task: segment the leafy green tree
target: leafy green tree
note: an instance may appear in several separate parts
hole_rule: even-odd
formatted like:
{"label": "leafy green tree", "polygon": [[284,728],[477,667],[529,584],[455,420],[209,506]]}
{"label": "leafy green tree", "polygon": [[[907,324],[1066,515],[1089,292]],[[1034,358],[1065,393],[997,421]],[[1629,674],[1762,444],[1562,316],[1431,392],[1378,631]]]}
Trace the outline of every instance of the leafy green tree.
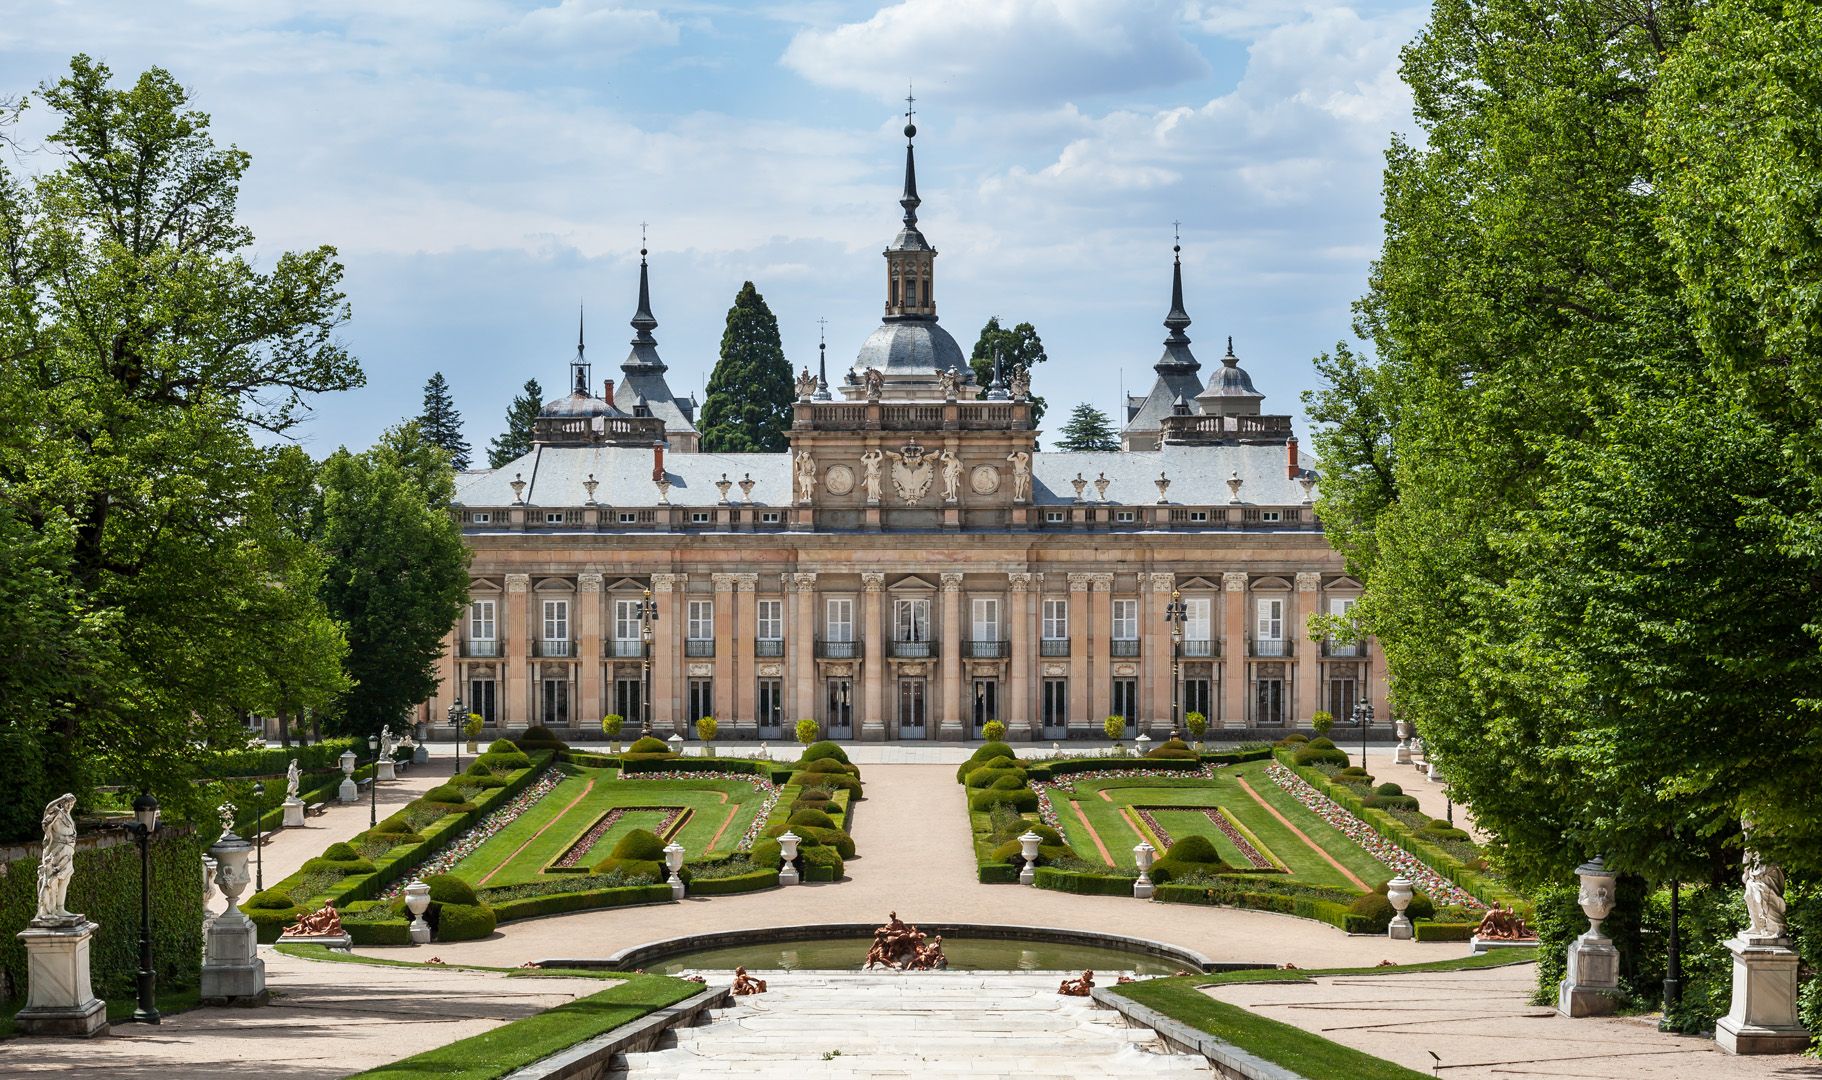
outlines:
{"label": "leafy green tree", "polygon": [[435,693],[443,640],[463,610],[468,595],[468,552],[449,508],[453,495],[453,476],[442,450],[426,441],[414,422],[388,431],[374,447],[358,455],[341,449],[321,464],[321,532],[317,543],[329,560],[323,593],[329,609],[345,626],[349,648],[347,667],[350,685],[338,703],[337,725],[345,732],[367,736],[386,724],[397,726],[413,706]]}
{"label": "leafy green tree", "polygon": [[[282,436],[300,420],[307,396],[361,385],[359,366],[333,339],[348,314],[331,248],[281,254],[263,271],[248,258],[253,234],[235,220],[239,183],[250,162],[246,152],[215,145],[208,124],[169,73],[155,67],[121,88],[105,66],[77,55],[65,77],[37,91],[57,122],[48,141],[59,159],[20,177],[0,161],[0,406],[0,502],[7,557],[23,577],[0,593],[26,616],[18,626],[55,635],[9,657],[7,726],[40,733],[49,750],[41,766],[52,787],[86,797],[92,777],[148,788],[178,817],[205,818],[205,795],[191,780],[206,763],[206,748],[244,743],[243,712],[275,702],[272,666],[304,697],[336,679],[331,635],[296,657],[279,645],[295,628],[316,635],[326,628],[294,545],[281,542],[265,505],[273,454],[254,445],[251,428]],[[16,670],[42,662],[45,647],[57,652],[41,673]]]}
{"label": "leafy green tree", "polygon": [[711,375],[701,413],[701,449],[711,452],[781,452],[788,448],[785,433],[791,424],[791,407],[796,397],[792,373],[783,351],[776,319],[751,281],[744,283],[727,315],[718,361]]}
{"label": "leafy green tree", "polygon": [[[996,352],[1000,355],[1003,370],[1007,377],[1017,368],[1022,367],[1032,375],[1034,385],[1036,367],[1047,360],[1045,349],[1033,324],[1022,322],[1009,329],[1002,328],[999,317],[995,314],[984,325],[971,352],[970,365],[977,383],[983,390],[991,386]],[[1034,422],[1041,421],[1046,405],[1045,399],[1034,394],[1031,398]]]}
{"label": "leafy green tree", "polygon": [[543,392],[537,380],[527,379],[522,392],[509,403],[506,420],[507,430],[491,440],[488,451],[489,467],[496,469],[530,452],[532,448],[533,425],[543,406]]}
{"label": "leafy green tree", "polygon": [[445,376],[439,370],[427,381],[424,391],[423,411],[417,421],[427,441],[445,450],[448,454],[453,468],[459,471],[469,468],[471,448],[463,437],[461,417],[454,405]]}
{"label": "leafy green tree", "polygon": [[1063,428],[1056,449],[1067,452],[1094,451],[1118,451],[1119,440],[1107,415],[1091,404],[1081,403],[1076,406],[1069,421]]}

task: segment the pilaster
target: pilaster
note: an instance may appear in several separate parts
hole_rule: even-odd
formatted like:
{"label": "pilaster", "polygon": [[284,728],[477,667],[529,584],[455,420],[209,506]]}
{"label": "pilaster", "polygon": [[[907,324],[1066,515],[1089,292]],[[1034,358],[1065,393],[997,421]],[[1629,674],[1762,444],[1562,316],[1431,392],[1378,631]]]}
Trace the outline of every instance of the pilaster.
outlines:
{"label": "pilaster", "polygon": [[653,732],[661,737],[676,729],[682,711],[678,706],[679,683],[678,676],[681,653],[679,642],[685,610],[679,595],[687,584],[687,575],[672,573],[653,573],[652,578],[653,601],[659,613],[653,631],[650,684],[651,700],[649,705]]}
{"label": "pilaster", "polygon": [[505,578],[506,594],[503,615],[504,649],[507,655],[505,688],[497,703],[496,726],[501,729],[526,726],[532,713],[530,707],[530,656],[533,636],[529,611],[529,574],[507,574]]}
{"label": "pilaster", "polygon": [[598,732],[597,722],[606,711],[602,683],[603,661],[602,624],[603,614],[602,599],[603,575],[597,572],[583,572],[578,575],[578,648],[579,686],[572,720],[580,732]]}
{"label": "pilaster", "polygon": [[1041,736],[1041,715],[1033,708],[1033,694],[1030,674],[1036,642],[1032,629],[1032,606],[1035,602],[1031,589],[1032,575],[1027,572],[1008,573],[1009,599],[1005,622],[1010,660],[1010,683],[1009,692],[1001,708],[1002,715],[1012,722],[1007,724],[1009,733],[1015,730],[1014,724],[1024,722],[1027,737],[1035,740]]}
{"label": "pilaster", "polygon": [[786,734],[791,735],[797,719],[818,717],[818,698],[814,650],[817,631],[816,612],[816,572],[799,572],[790,575],[790,583],[794,594],[792,607],[795,613],[787,647],[792,667],[792,699],[786,718]]}
{"label": "pilaster", "polygon": [[[756,692],[756,659],[753,653],[757,630],[756,613],[756,592],[758,576],[755,572],[735,574],[733,627],[728,642],[733,664],[733,694],[729,728],[732,733],[757,737]],[[717,709],[724,708],[718,701]]]}
{"label": "pilaster", "polygon": [[1150,734],[1155,738],[1172,730],[1178,722],[1172,715],[1171,660],[1170,628],[1163,618],[1175,583],[1174,575],[1167,573],[1140,574],[1141,598],[1141,679],[1142,713],[1151,720]]}
{"label": "pilaster", "polygon": [[[736,625],[735,596],[736,574],[716,573],[711,575],[714,593],[714,635],[715,639],[713,709],[718,722],[724,720],[731,733],[737,722],[735,681]],[[695,731],[685,732],[685,738],[695,738]]]}
{"label": "pilaster", "polygon": [[1240,728],[1248,725],[1246,704],[1248,659],[1247,621],[1250,616],[1248,608],[1248,575],[1244,572],[1229,572],[1222,573],[1224,635],[1222,645],[1221,727]]}
{"label": "pilaster", "polygon": [[[1087,629],[1089,685],[1085,689],[1089,695],[1091,706],[1103,717],[1112,712],[1111,595],[1114,575],[1110,572],[1088,573],[1089,592],[1088,596],[1089,620]],[[1125,717],[1137,729],[1139,717],[1134,715]]]}
{"label": "pilaster", "polygon": [[1089,657],[1092,647],[1090,632],[1091,624],[1088,591],[1091,575],[1086,573],[1068,573],[1068,610],[1070,647],[1069,668],[1069,721],[1072,735],[1085,734],[1097,738],[1102,726],[1096,719],[1097,702],[1091,691]]}
{"label": "pilaster", "polygon": [[963,577],[962,573],[941,573],[940,578],[942,597],[941,625],[940,629],[941,703],[939,738],[946,740],[961,740],[964,736],[966,722],[962,716],[962,683],[961,640],[963,629],[961,606],[961,592]]}
{"label": "pilaster", "polygon": [[863,710],[858,735],[864,741],[884,740],[888,729],[884,707],[884,676],[888,664],[883,633],[882,598],[885,577],[884,573],[869,572],[861,574],[863,589],[862,607],[863,659]]}
{"label": "pilaster", "polygon": [[[1320,610],[1321,596],[1321,574],[1314,572],[1298,572],[1295,579],[1296,591],[1293,603],[1295,609],[1286,631],[1296,635],[1296,664],[1293,670],[1295,710],[1291,718],[1292,726],[1310,723],[1316,709],[1319,681],[1319,643],[1308,627],[1309,617]],[[1346,718],[1336,717],[1337,722],[1343,722]]]}

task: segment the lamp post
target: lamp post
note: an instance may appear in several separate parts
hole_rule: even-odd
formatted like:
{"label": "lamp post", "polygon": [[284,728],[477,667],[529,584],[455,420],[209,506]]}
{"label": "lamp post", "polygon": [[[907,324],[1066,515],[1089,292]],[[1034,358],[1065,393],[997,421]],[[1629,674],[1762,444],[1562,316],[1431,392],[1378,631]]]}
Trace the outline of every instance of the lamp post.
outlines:
{"label": "lamp post", "polygon": [[1373,709],[1370,703],[1362,702],[1357,702],[1353,712],[1353,721],[1360,726],[1361,740],[1361,767],[1365,769],[1367,750],[1367,734],[1374,717]]}
{"label": "lamp post", "polygon": [[454,775],[460,775],[461,771],[460,761],[461,745],[461,728],[464,717],[464,708],[462,699],[458,693],[451,705],[449,711],[449,720],[452,730],[452,739],[454,743],[455,768]]}
{"label": "lamp post", "polygon": [[651,718],[651,664],[653,640],[653,632],[651,624],[659,619],[657,608],[649,588],[643,591],[642,599],[638,602],[642,648],[642,671],[641,704],[642,716],[641,737],[648,737],[652,735]]}
{"label": "lamp post", "polygon": [[1180,704],[1180,660],[1183,623],[1186,619],[1186,609],[1181,598],[1180,590],[1173,589],[1171,600],[1165,610],[1164,617],[1170,628],[1171,640],[1171,721],[1173,732],[1181,728]]}
{"label": "lamp post", "polygon": [[380,741],[378,735],[371,735],[369,739],[370,748],[374,754],[372,774],[369,779],[370,795],[370,828],[377,826],[377,790]]}
{"label": "lamp post", "polygon": [[134,833],[141,855],[141,899],[139,950],[140,954],[137,984],[137,1006],[132,1016],[135,1023],[160,1024],[161,1018],[155,1004],[155,979],[150,932],[149,851],[150,840],[158,825],[159,807],[156,799],[147,792],[143,792],[132,801],[135,822],[128,828]]}
{"label": "lamp post", "polygon": [[256,856],[256,892],[263,891],[263,847],[261,839],[261,831],[263,823],[263,797],[265,790],[263,781],[256,781],[253,790],[256,808],[254,845]]}
{"label": "lamp post", "polygon": [[1664,1017],[1660,1024],[1660,1030],[1671,1030],[1673,1022],[1671,1016],[1673,1009],[1680,1005],[1682,999],[1679,930],[1679,909],[1680,881],[1672,880],[1671,886],[1669,929],[1667,944],[1667,967],[1664,982]]}

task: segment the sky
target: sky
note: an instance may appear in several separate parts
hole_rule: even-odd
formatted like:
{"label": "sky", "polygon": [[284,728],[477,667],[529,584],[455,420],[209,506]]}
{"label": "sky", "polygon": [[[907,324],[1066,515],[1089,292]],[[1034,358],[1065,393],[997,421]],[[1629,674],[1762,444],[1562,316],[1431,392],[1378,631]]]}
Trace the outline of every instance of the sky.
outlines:
{"label": "sky", "polygon": [[[642,222],[648,238],[657,339],[675,391],[703,393],[730,303],[751,279],[774,310],[792,367],[814,366],[823,318],[832,374],[846,369],[883,310],[884,248],[898,229],[907,85],[915,93],[921,227],[935,248],[938,317],[967,352],[988,316],[1036,325],[1050,358],[1033,376],[1053,431],[1080,400],[1116,415],[1120,391],[1147,391],[1165,332],[1174,221],[1180,223],[1189,332],[1205,371],[1220,360],[1228,334],[1271,411],[1301,415],[1300,394],[1316,383],[1311,357],[1352,336],[1350,310],[1380,244],[1380,174],[1392,134],[1412,132],[1409,95],[1398,78],[1399,49],[1421,28],[1428,6],[1378,2],[1059,0],[641,4],[626,0],[160,0],[0,0],[0,99],[55,79],[79,51],[106,62],[124,83],[151,65],[170,70],[212,118],[215,138],[252,154],[240,211],[258,239],[249,257],[268,268],[279,253],[329,244],[339,249],[352,316],[339,335],[367,372],[364,389],[319,398],[297,438],[314,454],[370,444],[385,428],[421,411],[424,381],[444,372],[479,458],[526,378],[538,378],[550,399],[564,389],[582,307],[596,380],[616,376],[631,336]],[[27,171],[54,164],[36,148],[53,121],[40,103],[18,127]]]}

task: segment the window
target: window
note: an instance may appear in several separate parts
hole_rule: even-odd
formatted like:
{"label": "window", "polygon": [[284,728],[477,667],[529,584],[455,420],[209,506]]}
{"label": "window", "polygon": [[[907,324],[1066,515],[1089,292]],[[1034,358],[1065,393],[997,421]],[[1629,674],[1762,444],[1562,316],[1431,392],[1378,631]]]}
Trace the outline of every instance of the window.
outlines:
{"label": "window", "polygon": [[826,699],[825,720],[830,730],[829,734],[841,733],[846,734],[852,727],[852,678],[830,678],[826,684]]}
{"label": "window", "polygon": [[495,602],[491,600],[475,600],[470,604],[468,636],[471,641],[490,641],[496,638]]}
{"label": "window", "polygon": [[1284,680],[1277,678],[1261,678],[1256,685],[1255,714],[1255,723],[1262,726],[1271,726],[1282,725],[1284,721]]}
{"label": "window", "polygon": [[1183,687],[1183,715],[1187,716],[1189,712],[1199,712],[1212,723],[1215,717],[1211,699],[1211,680],[1204,678],[1185,679]]}
{"label": "window", "polygon": [[757,687],[757,723],[762,730],[775,734],[782,724],[782,702],[781,679],[759,679]]}
{"label": "window", "polygon": [[783,600],[763,599],[757,602],[757,618],[756,637],[761,640],[782,640],[782,616]]}
{"label": "window", "polygon": [[1047,728],[1065,729],[1067,725],[1067,679],[1044,679],[1042,691],[1043,725]]}
{"label": "window", "polygon": [[550,511],[545,513],[544,518],[546,524],[561,524],[565,523],[566,517],[565,513],[561,511]]}
{"label": "window", "polygon": [[692,511],[691,516],[691,522],[695,524],[708,524],[711,520],[711,516],[710,512],[704,511]]}
{"label": "window", "polygon": [[1138,715],[1137,696],[1137,681],[1133,679],[1115,679],[1112,684],[1111,714],[1125,717],[1129,723],[1135,721]]}
{"label": "window", "polygon": [[1192,522],[1207,522],[1209,518],[1208,511],[1197,511],[1191,510],[1188,515],[1188,520]]}
{"label": "window", "polygon": [[491,512],[477,512],[471,513],[470,518],[471,523],[478,524],[489,524],[491,521]]}
{"label": "window", "polygon": [[1138,599],[1115,599],[1112,603],[1112,640],[1135,640],[1138,636]]}
{"label": "window", "polygon": [[495,680],[491,678],[476,678],[470,680],[468,699],[466,703],[468,712],[482,717],[485,724],[492,725],[495,721]]}
{"label": "window", "polygon": [[971,601],[972,627],[972,640],[979,642],[997,642],[1000,638],[998,598],[976,598]]}
{"label": "window", "polygon": [[1066,519],[1066,512],[1058,510],[1046,511],[1046,519],[1047,523],[1063,523]]}
{"label": "window", "polygon": [[1259,520],[1263,522],[1278,522],[1282,520],[1282,515],[1280,511],[1259,511]]}
{"label": "window", "polygon": [[853,642],[853,600],[845,598],[832,598],[827,600],[826,611],[825,640],[832,642]]}
{"label": "window", "polygon": [[997,699],[997,680],[990,678],[978,678],[973,681],[974,703],[974,734],[979,735],[985,723],[998,718]]}
{"label": "window", "polygon": [[688,604],[688,612],[687,635],[690,640],[714,640],[714,602],[710,600],[691,600]]}
{"label": "window", "polygon": [[760,521],[764,524],[777,524],[781,522],[781,516],[780,512],[774,511],[760,513]]}
{"label": "window", "polygon": [[703,717],[713,715],[713,681],[708,679],[690,679],[688,685],[688,719],[693,726],[694,721]]}
{"label": "window", "polygon": [[548,726],[556,726],[567,725],[569,721],[569,682],[565,679],[543,679],[542,684],[542,703],[541,722]]}
{"label": "window", "polygon": [[636,512],[620,512],[618,516],[619,522],[623,524],[633,524],[637,522],[637,516]]}
{"label": "window", "polygon": [[1042,610],[1042,638],[1049,640],[1063,640],[1068,638],[1068,622],[1067,613],[1068,601],[1064,599],[1044,599]]}
{"label": "window", "polygon": [[1285,600],[1281,597],[1261,597],[1257,599],[1255,640],[1259,655],[1284,655],[1284,616]]}
{"label": "window", "polygon": [[[544,600],[543,605],[543,640],[554,647],[561,643],[561,647],[566,647],[569,640],[568,619],[568,602],[564,600]],[[567,655],[567,651],[558,651],[554,648],[549,655]]]}
{"label": "window", "polygon": [[1184,635],[1186,640],[1199,641],[1208,641],[1212,639],[1212,599],[1207,597],[1185,599],[1185,618]]}
{"label": "window", "polygon": [[894,640],[904,642],[929,642],[929,600],[920,599],[900,599],[895,602]]}
{"label": "window", "polygon": [[639,617],[642,601],[630,599],[616,599],[615,604],[615,614],[614,637],[616,641],[627,642],[637,642],[641,640],[641,621]]}
{"label": "window", "polygon": [[1355,707],[1358,700],[1358,681],[1350,676],[1331,677],[1329,682],[1328,709],[1337,723],[1348,723],[1352,721]]}
{"label": "window", "polygon": [[642,724],[643,718],[642,703],[643,684],[640,678],[619,678],[615,682],[614,712],[623,718],[624,726],[636,727]]}
{"label": "window", "polygon": [[1137,519],[1137,513],[1133,510],[1117,510],[1115,513],[1115,523],[1126,524],[1136,523]]}
{"label": "window", "polygon": [[925,734],[926,712],[926,680],[919,679],[900,679],[899,684],[899,724],[901,737],[921,737]]}

